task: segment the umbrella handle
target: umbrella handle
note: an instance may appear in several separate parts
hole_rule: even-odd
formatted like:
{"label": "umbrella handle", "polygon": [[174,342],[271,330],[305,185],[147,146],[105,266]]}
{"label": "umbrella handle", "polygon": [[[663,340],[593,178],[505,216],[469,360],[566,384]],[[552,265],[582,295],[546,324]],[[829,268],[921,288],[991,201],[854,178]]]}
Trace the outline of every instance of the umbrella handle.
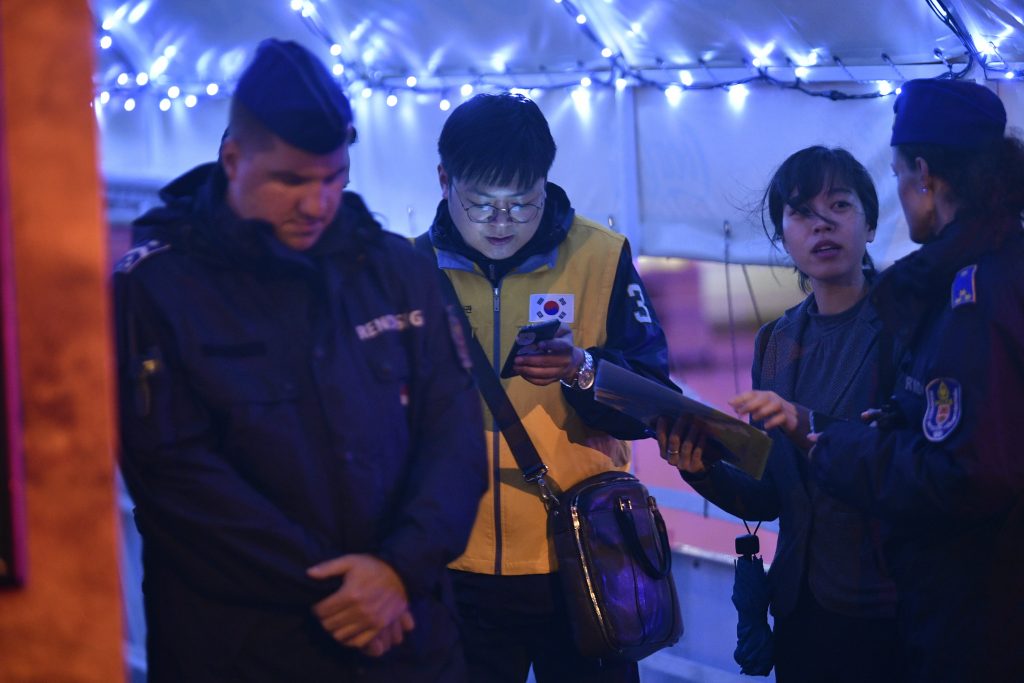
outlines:
{"label": "umbrella handle", "polygon": [[660,558],[657,566],[651,560],[641,542],[634,518],[632,514],[632,503],[626,496],[620,496],[615,507],[617,519],[632,553],[639,561],[645,570],[652,578],[661,579],[667,577],[671,569],[671,556],[666,525],[653,497],[648,497],[648,509],[655,527]]}

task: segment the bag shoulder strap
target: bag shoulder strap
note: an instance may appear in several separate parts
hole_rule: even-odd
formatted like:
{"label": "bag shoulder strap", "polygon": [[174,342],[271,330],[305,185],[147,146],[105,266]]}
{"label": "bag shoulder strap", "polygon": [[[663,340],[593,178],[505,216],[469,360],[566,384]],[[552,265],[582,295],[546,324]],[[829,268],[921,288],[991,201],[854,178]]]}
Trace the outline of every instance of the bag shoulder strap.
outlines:
{"label": "bag shoulder strap", "polygon": [[779,320],[778,318],[766,324],[763,332],[759,337],[758,342],[757,355],[760,366],[764,367],[764,359],[770,339]]}
{"label": "bag shoulder strap", "polygon": [[[450,278],[438,267],[438,275],[444,297],[449,308],[454,308],[455,316],[462,327],[472,361],[472,373],[482,394],[509,446],[515,460],[527,481],[536,482],[541,489],[541,496],[547,504],[555,500],[544,479],[547,469],[522,423],[479,341],[472,333],[471,327]],[[437,264],[437,256],[429,237],[428,231],[414,239],[415,246],[426,254]]]}

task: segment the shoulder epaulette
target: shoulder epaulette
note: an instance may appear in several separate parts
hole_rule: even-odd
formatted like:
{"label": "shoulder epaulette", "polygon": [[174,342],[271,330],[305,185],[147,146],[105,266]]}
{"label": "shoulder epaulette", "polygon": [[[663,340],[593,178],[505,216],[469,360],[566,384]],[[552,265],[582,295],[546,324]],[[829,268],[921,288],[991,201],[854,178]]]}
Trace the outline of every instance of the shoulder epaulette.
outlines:
{"label": "shoulder epaulette", "polygon": [[954,279],[951,289],[951,308],[956,308],[962,305],[975,303],[977,299],[975,277],[977,269],[977,264],[972,264],[960,270]]}
{"label": "shoulder epaulette", "polygon": [[152,255],[166,251],[172,248],[170,244],[157,240],[150,240],[147,242],[137,246],[126,252],[117,264],[115,270],[120,273],[129,273],[141,262]]}

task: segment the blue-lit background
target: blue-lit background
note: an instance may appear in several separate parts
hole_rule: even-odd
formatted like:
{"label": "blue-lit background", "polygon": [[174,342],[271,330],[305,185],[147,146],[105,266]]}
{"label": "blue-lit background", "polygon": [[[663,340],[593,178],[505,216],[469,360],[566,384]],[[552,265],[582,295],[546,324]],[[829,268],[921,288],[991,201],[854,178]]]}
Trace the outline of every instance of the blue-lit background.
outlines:
{"label": "blue-lit background", "polygon": [[516,88],[536,99],[551,121],[560,152],[551,178],[565,186],[581,213],[612,224],[630,237],[636,253],[722,260],[724,224],[732,228],[731,259],[755,263],[779,262],[748,211],[774,166],[798,147],[819,143],[847,146],[871,169],[882,192],[882,222],[872,253],[885,264],[910,250],[889,175],[887,142],[892,96],[904,79],[952,73],[990,80],[1007,102],[1012,123],[1022,121],[1024,49],[1020,3],[1006,0],[873,0],[827,3],[804,0],[652,1],[648,0],[532,0],[528,2],[393,0],[334,2],[323,0],[95,0],[97,65],[95,109],[101,130],[103,170],[111,186],[111,208],[132,213],[138,205],[123,198],[143,196],[162,182],[215,155],[233,85],[260,39],[271,36],[302,41],[329,64],[353,101],[362,142],[353,149],[353,185],[394,231],[414,235],[428,225],[440,194],[434,177],[436,137],[448,110],[476,92]]}
{"label": "blue-lit background", "polygon": [[[537,100],[549,120],[559,148],[551,179],[565,187],[579,212],[627,234],[637,255],[699,259],[699,266],[648,259],[643,272],[650,286],[671,282],[658,305],[685,380],[697,383],[696,366],[720,373],[711,380],[731,392],[739,370],[714,365],[728,355],[728,339],[714,335],[737,305],[737,320],[758,314],[728,295],[728,272],[717,263],[780,264],[786,258],[768,245],[754,210],[772,170],[791,152],[812,144],[842,145],[872,171],[882,201],[879,231],[869,251],[882,266],[912,250],[891,176],[889,141],[893,96],[906,79],[950,75],[985,81],[1003,97],[1012,126],[1024,127],[1024,6],[1017,0],[561,0],[140,0],[92,0],[96,24],[95,100],[109,215],[115,234],[149,205],[161,183],[216,156],[234,83],[261,39],[271,36],[301,42],[325,60],[353,102],[360,142],[352,148],[352,186],[391,230],[412,236],[427,229],[438,201],[436,139],[449,110],[474,94],[514,88]],[[689,632],[679,646],[646,662],[643,681],[741,681],[731,660],[736,618],[728,599],[733,573],[730,558],[695,541],[679,552],[676,570]],[[132,601],[138,585],[137,538],[128,534],[125,562],[131,666],[142,680],[141,611]],[[721,522],[725,517],[688,491],[659,489],[656,494],[664,507]],[[792,285],[772,303],[778,276],[751,273],[764,316],[773,315],[802,296]],[[750,338],[732,347],[749,351]],[[749,356],[737,362],[746,376]]]}

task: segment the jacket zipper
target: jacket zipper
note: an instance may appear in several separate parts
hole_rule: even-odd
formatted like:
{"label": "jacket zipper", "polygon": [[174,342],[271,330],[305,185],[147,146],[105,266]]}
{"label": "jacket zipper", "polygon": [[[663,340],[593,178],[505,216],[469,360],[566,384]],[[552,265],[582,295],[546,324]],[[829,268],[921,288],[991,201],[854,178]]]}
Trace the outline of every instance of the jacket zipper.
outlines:
{"label": "jacket zipper", "polygon": [[[500,464],[499,460],[501,433],[496,416],[492,415],[493,443],[493,498],[495,533],[495,575],[502,575],[502,543],[500,482]],[[493,327],[492,362],[495,374],[500,373],[501,344],[500,309],[500,282],[494,286],[495,276],[494,264],[490,264],[489,269],[489,280],[493,288]]]}

